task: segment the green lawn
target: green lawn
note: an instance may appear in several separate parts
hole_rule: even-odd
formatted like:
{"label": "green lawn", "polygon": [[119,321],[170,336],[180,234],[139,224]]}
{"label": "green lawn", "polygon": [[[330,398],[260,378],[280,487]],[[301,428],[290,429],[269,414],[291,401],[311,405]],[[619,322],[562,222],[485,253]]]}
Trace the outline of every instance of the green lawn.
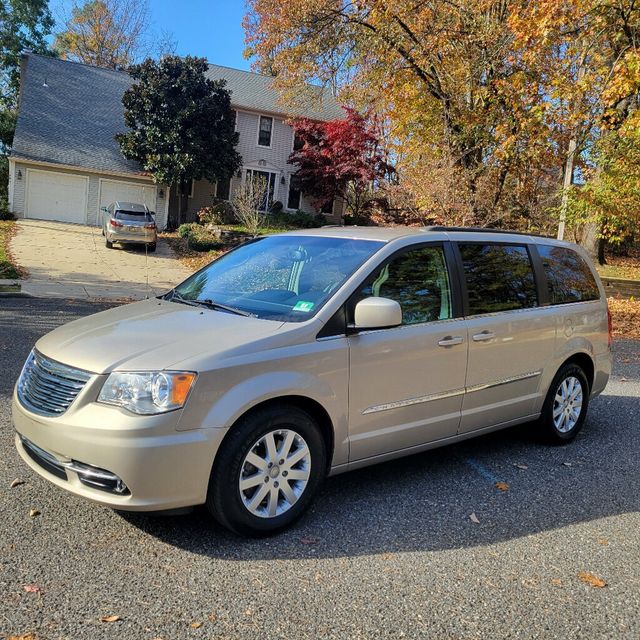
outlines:
{"label": "green lawn", "polygon": [[16,279],[20,277],[20,275],[16,267],[11,261],[8,254],[8,249],[9,241],[15,232],[16,226],[14,221],[0,221],[0,279]]}

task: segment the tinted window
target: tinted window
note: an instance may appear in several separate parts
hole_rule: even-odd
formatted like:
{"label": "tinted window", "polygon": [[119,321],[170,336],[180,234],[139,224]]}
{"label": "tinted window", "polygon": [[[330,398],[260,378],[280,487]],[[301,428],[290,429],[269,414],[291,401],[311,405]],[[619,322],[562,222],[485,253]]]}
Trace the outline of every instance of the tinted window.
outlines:
{"label": "tinted window", "polygon": [[389,298],[398,302],[402,308],[403,324],[414,324],[452,318],[450,284],[442,247],[421,247],[401,254],[377,272],[361,290],[358,299],[374,296]]}
{"label": "tinted window", "polygon": [[537,306],[537,295],[533,270],[528,251],[525,246],[519,246],[488,244],[459,244],[467,286],[469,305],[469,315],[489,313]]}
{"label": "tinted window", "polygon": [[261,318],[295,322],[300,322],[311,318],[354,271],[366,260],[383,246],[382,242],[343,238],[285,235],[273,235],[244,245],[224,255],[176,287],[177,294],[188,301],[208,299],[240,309]]}
{"label": "tinted window", "polygon": [[558,304],[594,300],[600,297],[599,291],[594,277],[588,265],[576,251],[563,247],[548,245],[539,245],[538,250],[542,261],[548,284],[550,304]]}
{"label": "tinted window", "polygon": [[152,222],[153,218],[150,213],[146,212],[122,211],[116,211],[115,215],[115,219],[125,221]]}

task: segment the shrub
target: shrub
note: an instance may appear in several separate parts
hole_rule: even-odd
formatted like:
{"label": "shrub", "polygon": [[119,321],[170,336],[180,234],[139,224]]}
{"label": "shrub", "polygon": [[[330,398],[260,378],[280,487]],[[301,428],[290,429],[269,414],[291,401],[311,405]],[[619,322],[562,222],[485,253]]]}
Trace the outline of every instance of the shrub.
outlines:
{"label": "shrub", "polygon": [[225,223],[226,212],[225,211],[226,207],[224,202],[218,202],[211,206],[204,207],[198,211],[197,216],[198,220],[201,225],[211,224],[218,225]]}
{"label": "shrub", "polygon": [[187,243],[190,249],[200,252],[205,252],[221,248],[223,245],[219,238],[207,231],[201,226],[193,223],[187,236]]}
{"label": "shrub", "polygon": [[188,238],[191,234],[193,226],[194,228],[195,223],[186,223],[179,226],[178,231],[179,236],[183,238]]}
{"label": "shrub", "polygon": [[284,206],[282,202],[280,201],[274,201],[271,205],[268,211],[272,214],[278,214],[283,211]]}
{"label": "shrub", "polygon": [[14,220],[15,218],[13,214],[8,209],[8,204],[6,199],[4,196],[0,196],[0,220]]}
{"label": "shrub", "polygon": [[273,214],[269,217],[269,222],[274,226],[302,228],[313,228],[322,226],[327,223],[326,217],[322,214],[310,214],[299,210],[294,213],[281,212]]}

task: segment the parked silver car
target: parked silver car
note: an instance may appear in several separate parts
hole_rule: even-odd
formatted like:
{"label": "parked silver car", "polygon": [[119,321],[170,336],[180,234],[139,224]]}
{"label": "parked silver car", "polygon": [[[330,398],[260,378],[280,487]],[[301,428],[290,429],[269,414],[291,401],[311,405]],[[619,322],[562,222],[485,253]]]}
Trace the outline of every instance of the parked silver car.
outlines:
{"label": "parked silver car", "polygon": [[113,248],[113,243],[132,244],[146,244],[149,251],[152,252],[156,250],[157,238],[157,229],[155,220],[153,215],[145,205],[127,202],[117,201],[102,209],[103,216],[102,233],[105,237],[106,248]]}
{"label": "parked silver car", "polygon": [[106,311],[62,326],[39,340],[27,360],[13,395],[13,414],[18,452],[35,471],[62,488],[100,503],[124,510],[166,510],[204,503],[223,526],[245,534],[271,533],[289,525],[305,511],[325,476],[440,446],[535,419],[539,432],[558,445],[572,440],[583,426],[590,398],[604,390],[611,370],[610,323],[604,290],[593,267],[580,247],[546,238],[479,230],[342,227],[293,232],[257,239],[224,255],[163,296]]}

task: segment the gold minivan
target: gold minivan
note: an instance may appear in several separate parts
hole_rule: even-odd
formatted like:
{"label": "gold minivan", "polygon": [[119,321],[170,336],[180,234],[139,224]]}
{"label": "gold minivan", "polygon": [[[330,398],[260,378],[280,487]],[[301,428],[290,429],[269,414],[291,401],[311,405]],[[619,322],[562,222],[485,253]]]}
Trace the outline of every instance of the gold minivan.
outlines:
{"label": "gold minivan", "polygon": [[590,398],[603,391],[611,371],[610,324],[604,290],[585,252],[575,245],[546,238],[477,229],[328,227],[258,238],[227,253],[162,296],[99,313],[64,325],[37,341],[14,389],[13,414],[18,452],[35,471],[64,489],[119,510],[166,511],[205,503],[218,522],[239,533],[254,535],[273,533],[291,524],[309,505],[324,477],[529,421],[553,444],[570,442],[583,426]]}

